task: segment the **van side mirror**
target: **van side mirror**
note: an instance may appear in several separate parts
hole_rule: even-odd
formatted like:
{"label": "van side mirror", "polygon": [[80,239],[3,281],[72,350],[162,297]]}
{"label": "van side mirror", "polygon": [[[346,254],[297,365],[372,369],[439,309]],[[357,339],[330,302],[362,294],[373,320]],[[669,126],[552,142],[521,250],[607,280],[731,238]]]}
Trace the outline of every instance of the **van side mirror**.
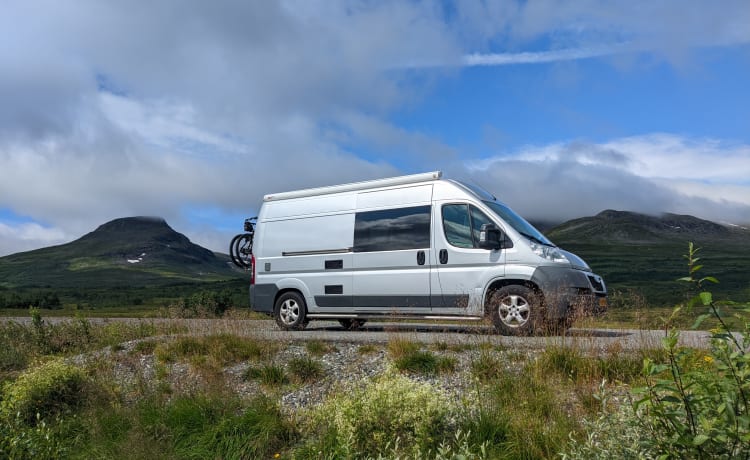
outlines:
{"label": "van side mirror", "polygon": [[494,250],[504,248],[504,236],[499,228],[494,224],[483,224],[480,229],[479,238],[479,247],[483,249]]}

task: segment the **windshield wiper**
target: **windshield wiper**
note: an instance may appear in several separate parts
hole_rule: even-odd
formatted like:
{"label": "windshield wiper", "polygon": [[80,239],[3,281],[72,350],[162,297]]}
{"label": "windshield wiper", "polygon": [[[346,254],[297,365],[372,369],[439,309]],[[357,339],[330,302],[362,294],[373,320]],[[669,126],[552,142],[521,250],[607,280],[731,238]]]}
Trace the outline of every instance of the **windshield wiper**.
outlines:
{"label": "windshield wiper", "polygon": [[523,232],[519,232],[521,235],[539,244],[546,246],[553,247],[557,247],[553,244],[549,244],[551,243],[544,242],[537,238],[532,235]]}

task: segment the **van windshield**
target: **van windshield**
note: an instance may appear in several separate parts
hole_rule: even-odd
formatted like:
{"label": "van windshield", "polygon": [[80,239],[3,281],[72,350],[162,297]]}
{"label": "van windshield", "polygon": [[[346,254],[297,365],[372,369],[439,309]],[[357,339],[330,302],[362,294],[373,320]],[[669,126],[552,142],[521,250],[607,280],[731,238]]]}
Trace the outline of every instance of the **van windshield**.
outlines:
{"label": "van windshield", "polygon": [[510,225],[523,236],[537,243],[550,246],[554,246],[554,244],[532,225],[522,217],[506,206],[495,201],[484,200],[483,202],[503,220]]}

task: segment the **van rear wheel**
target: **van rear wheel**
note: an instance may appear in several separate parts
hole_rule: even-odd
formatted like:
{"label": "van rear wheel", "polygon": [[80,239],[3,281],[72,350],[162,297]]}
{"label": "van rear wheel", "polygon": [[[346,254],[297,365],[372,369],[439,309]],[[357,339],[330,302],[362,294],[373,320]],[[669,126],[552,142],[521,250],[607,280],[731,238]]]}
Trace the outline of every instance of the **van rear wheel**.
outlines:
{"label": "van rear wheel", "polygon": [[298,292],[285,292],[277,300],[274,309],[274,317],[276,322],[279,327],[285,330],[301,330],[305,328],[308,322],[306,318],[306,305],[303,297]]}
{"label": "van rear wheel", "polygon": [[487,312],[496,330],[503,335],[529,335],[544,328],[544,310],[540,296],[533,290],[525,286],[517,285],[507,285],[493,292],[488,301]]}

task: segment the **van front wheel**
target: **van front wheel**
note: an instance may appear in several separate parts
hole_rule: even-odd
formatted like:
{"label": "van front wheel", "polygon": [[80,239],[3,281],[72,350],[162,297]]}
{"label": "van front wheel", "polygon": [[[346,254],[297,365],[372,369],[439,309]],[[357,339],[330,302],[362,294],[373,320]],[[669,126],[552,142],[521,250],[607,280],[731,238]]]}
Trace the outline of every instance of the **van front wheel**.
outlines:
{"label": "van front wheel", "polygon": [[520,285],[509,285],[495,291],[490,296],[487,306],[489,316],[496,330],[503,335],[528,335],[541,328],[544,324],[544,312],[540,296],[531,289]]}
{"label": "van front wheel", "polygon": [[306,305],[303,297],[296,292],[286,292],[277,299],[274,310],[274,317],[277,324],[280,328],[287,330],[301,330],[305,328],[308,322],[306,318]]}

